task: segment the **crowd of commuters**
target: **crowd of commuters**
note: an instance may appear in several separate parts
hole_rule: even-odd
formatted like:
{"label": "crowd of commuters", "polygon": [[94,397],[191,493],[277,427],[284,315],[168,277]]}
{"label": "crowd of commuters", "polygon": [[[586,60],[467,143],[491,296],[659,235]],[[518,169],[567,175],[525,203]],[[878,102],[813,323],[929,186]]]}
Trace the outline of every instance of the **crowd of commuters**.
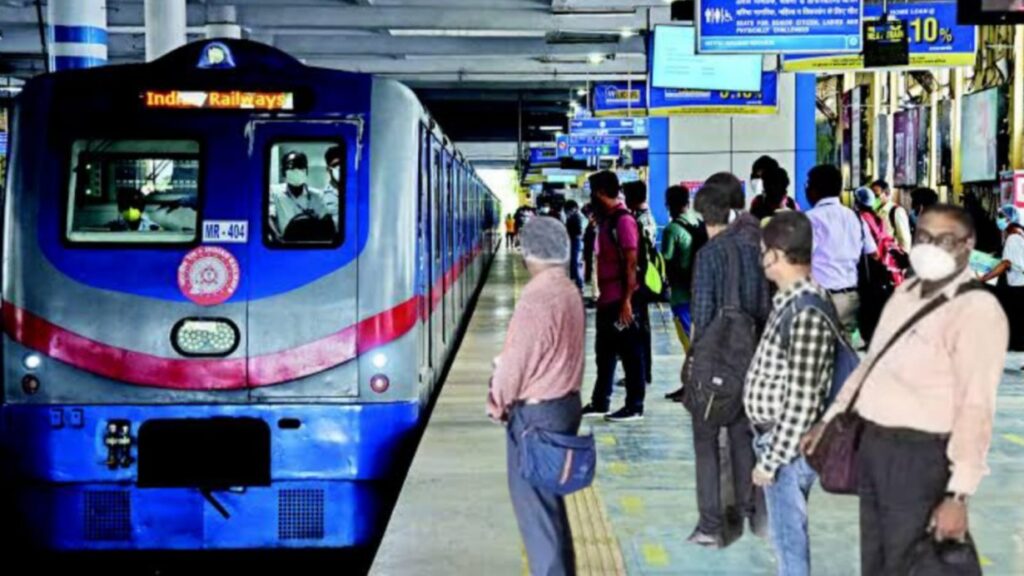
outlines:
{"label": "crowd of commuters", "polygon": [[[805,193],[811,208],[802,213],[789,196],[789,174],[768,156],[753,165],[750,203],[743,183],[729,172],[711,175],[694,195],[684,186],[670,186],[664,194],[670,221],[659,231],[665,294],[686,359],[680,388],[666,396],[689,408],[694,446],[698,521],[688,541],[707,548],[725,548],[731,528],[748,529],[771,542],[779,575],[810,575],[809,495],[823,470],[815,451],[825,450],[833,421],[855,414],[863,428],[858,455],[862,574],[904,575],[920,560],[921,541],[968,542],[967,504],[985,475],[998,387],[1008,348],[1024,349],[1022,330],[1007,319],[1024,317],[1024,215],[1011,205],[1002,208],[994,222],[1001,234],[1000,262],[980,279],[969,264],[978,242],[978,225],[970,209],[940,203],[934,190],[916,189],[905,208],[882,179],[855,191],[848,208],[841,200],[843,177],[834,166],[816,166],[807,175]],[[620,184],[614,173],[605,171],[590,176],[591,202],[583,208],[568,202],[560,218],[535,218],[515,229],[531,278],[517,304],[501,356],[497,359],[487,409],[509,428],[509,485],[533,574],[573,574],[573,554],[562,499],[522,480],[514,434],[530,426],[573,434],[584,417],[601,416],[609,422],[641,421],[653,362],[648,308],[654,299],[643,288],[650,263],[644,252],[659,239],[643,183]],[[588,404],[579,402],[584,353],[584,291],[594,281],[596,379]],[[732,347],[709,377],[701,356],[716,353],[700,342],[724,336]],[[626,375],[623,407],[612,411],[617,364]],[[861,345],[860,366],[844,373],[840,356]],[[717,377],[718,396],[700,390]],[[731,493],[736,502],[722,502],[722,493]],[[983,283],[998,283],[995,295]]]}

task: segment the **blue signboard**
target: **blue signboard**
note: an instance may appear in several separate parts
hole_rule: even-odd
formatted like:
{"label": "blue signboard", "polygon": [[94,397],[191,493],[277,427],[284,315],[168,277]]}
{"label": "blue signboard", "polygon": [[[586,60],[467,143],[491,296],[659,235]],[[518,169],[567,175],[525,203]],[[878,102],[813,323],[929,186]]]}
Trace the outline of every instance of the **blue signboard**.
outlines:
{"label": "blue signboard", "polygon": [[537,147],[533,148],[530,148],[530,154],[529,161],[531,165],[546,164],[558,164],[559,160],[556,148],[554,147]]}
{"label": "blue signboard", "polygon": [[570,133],[576,135],[587,135],[633,137],[646,137],[648,133],[648,123],[646,118],[599,118],[597,119],[578,119],[570,121]]}
{"label": "blue signboard", "polygon": [[568,150],[568,155],[576,159],[582,159],[594,157],[609,156],[618,156],[620,152],[620,146],[619,139],[615,137],[597,136],[587,136],[571,135]]}
{"label": "blue signboard", "polygon": [[647,100],[646,95],[646,85],[642,82],[631,83],[623,82],[603,83],[595,85],[594,91],[593,106],[594,115],[600,117],[604,116],[639,115],[646,115]]}
{"label": "blue signboard", "polygon": [[7,132],[0,132],[0,156],[4,156],[7,154],[8,142],[8,136]]}
{"label": "blue signboard", "polygon": [[798,0],[759,0],[755,3],[748,0],[700,0],[697,6],[698,18],[698,48],[700,53],[817,53],[860,52],[862,47],[862,0]]}
{"label": "blue signboard", "polygon": [[[977,27],[957,24],[957,6],[955,2],[936,1],[919,3],[889,2],[889,16],[905,21],[908,33],[910,58],[909,67],[920,68],[958,66],[969,66],[974,65],[977,39]],[[858,54],[814,54],[785,56],[783,62],[783,71],[855,70],[864,68],[863,57]],[[864,19],[876,19],[882,16],[882,5],[865,5],[864,10]]]}
{"label": "blue signboard", "polygon": [[708,91],[700,91],[650,88],[650,112],[651,116],[726,114],[775,114],[778,110],[778,72],[762,72],[762,92]]}

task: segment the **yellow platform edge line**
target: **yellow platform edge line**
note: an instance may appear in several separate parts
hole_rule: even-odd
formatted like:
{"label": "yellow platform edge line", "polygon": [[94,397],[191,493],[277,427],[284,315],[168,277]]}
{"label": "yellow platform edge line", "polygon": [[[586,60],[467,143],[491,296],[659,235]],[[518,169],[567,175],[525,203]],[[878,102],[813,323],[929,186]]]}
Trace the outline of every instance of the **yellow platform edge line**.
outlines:
{"label": "yellow platform edge line", "polygon": [[625,576],[625,564],[620,547],[608,517],[604,502],[597,487],[592,486],[566,498],[566,503],[577,562],[577,572],[579,576],[604,576],[608,575]]}

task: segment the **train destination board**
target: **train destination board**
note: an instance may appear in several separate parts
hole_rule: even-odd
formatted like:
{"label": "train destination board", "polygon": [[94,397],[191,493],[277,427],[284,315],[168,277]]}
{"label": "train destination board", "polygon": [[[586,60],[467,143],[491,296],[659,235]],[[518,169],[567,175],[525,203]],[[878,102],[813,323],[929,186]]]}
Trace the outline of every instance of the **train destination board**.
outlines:
{"label": "train destination board", "polygon": [[174,90],[158,91],[152,90],[143,93],[143,100],[146,108],[167,109],[226,109],[249,110],[278,110],[287,111],[294,110],[294,95],[289,92],[248,92],[235,90],[225,91],[182,91]]}

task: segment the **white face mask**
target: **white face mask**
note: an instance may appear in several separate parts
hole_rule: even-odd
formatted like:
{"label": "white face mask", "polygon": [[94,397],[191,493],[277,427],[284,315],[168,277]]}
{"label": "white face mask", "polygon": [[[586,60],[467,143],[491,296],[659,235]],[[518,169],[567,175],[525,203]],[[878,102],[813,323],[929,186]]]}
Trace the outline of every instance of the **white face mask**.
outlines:
{"label": "white face mask", "polygon": [[307,174],[305,170],[297,169],[286,170],[286,181],[289,186],[296,187],[300,187],[306,184],[307,180]]}
{"label": "white face mask", "polygon": [[760,178],[755,178],[750,181],[751,194],[754,196],[757,196],[763,193],[764,189],[763,184],[763,180]]}
{"label": "white face mask", "polygon": [[952,276],[956,271],[957,264],[954,256],[939,247],[929,244],[918,244],[913,247],[909,256],[913,271],[924,281],[938,281]]}
{"label": "white face mask", "polygon": [[341,166],[335,166],[329,168],[330,177],[332,181],[336,183],[340,182],[341,172]]}

